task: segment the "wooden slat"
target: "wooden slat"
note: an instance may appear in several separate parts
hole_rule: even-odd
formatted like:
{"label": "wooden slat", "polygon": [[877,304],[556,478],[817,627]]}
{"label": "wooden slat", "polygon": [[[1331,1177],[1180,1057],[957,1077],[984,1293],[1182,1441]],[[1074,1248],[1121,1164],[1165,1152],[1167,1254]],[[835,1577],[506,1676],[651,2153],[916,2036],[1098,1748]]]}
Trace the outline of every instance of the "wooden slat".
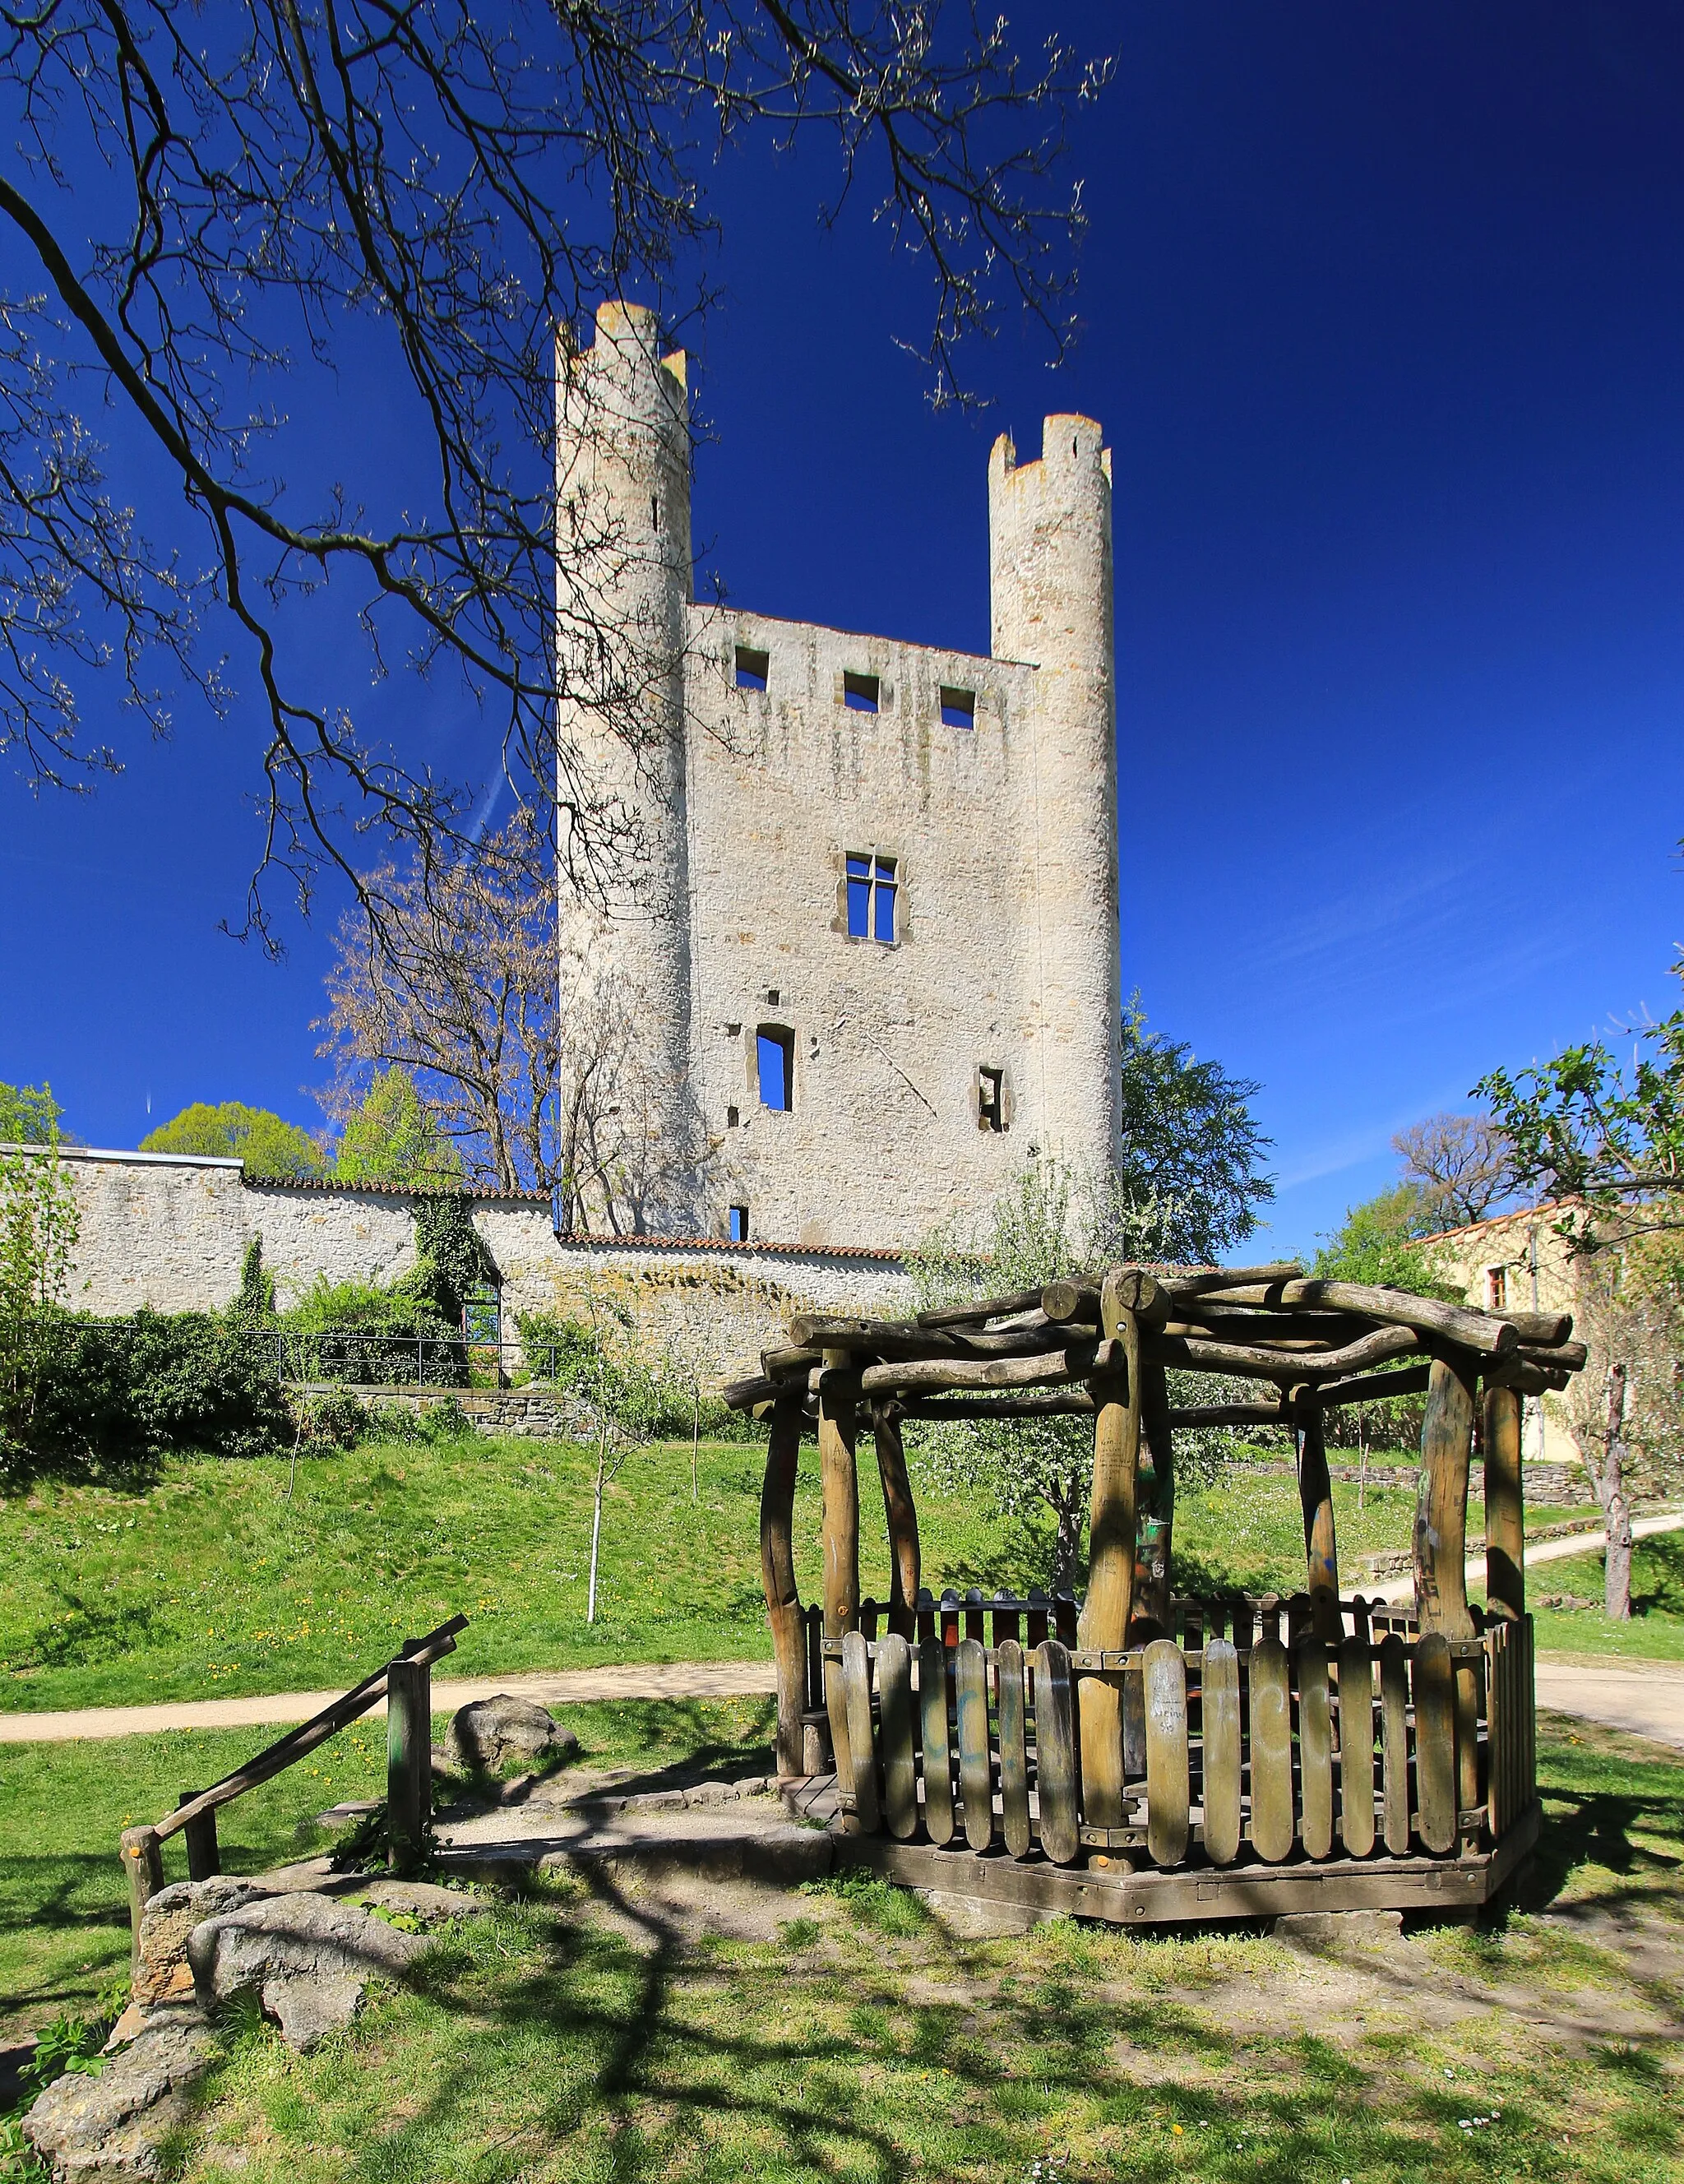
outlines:
{"label": "wooden slat", "polygon": [[1299,1690],[1299,1736],[1301,1799],[1300,1835],[1308,1857],[1324,1861],[1332,1855],[1335,1836],[1332,1738],[1327,1648],[1312,1635],[1302,1641],[1296,1656]]}
{"label": "wooden slat", "polygon": [[1074,1706],[1068,1651],[1054,1637],[1038,1645],[1034,1656],[1034,1691],[1040,1836],[1046,1856],[1057,1865],[1069,1865],[1076,1860],[1080,1852]]}
{"label": "wooden slat", "polygon": [[793,1562],[793,1513],[802,1423],[802,1401],[799,1393],[781,1394],[773,1406],[760,1509],[761,1573],[772,1639],[777,1681],[777,1761],[779,1775],[795,1776],[803,1773],[803,1715],[808,1702],[801,1607]]}
{"label": "wooden slat", "polygon": [[1483,1446],[1487,1613],[1493,1616],[1514,1618],[1525,1613],[1525,1563],[1521,1448],[1521,1399],[1516,1390],[1488,1384],[1484,1391]]}
{"label": "wooden slat", "polygon": [[879,1641],[876,1660],[879,1735],[883,1767],[884,1819],[889,1833],[900,1841],[910,1840],[916,1832],[918,1819],[914,1746],[911,1649],[905,1637],[891,1631]]}
{"label": "wooden slat", "polygon": [[985,1851],[992,1840],[992,1757],[990,1749],[986,1652],[980,1641],[968,1636],[960,1642],[956,1658],[956,1713],[960,1780],[967,1841],[973,1852]]}
{"label": "wooden slat", "polygon": [[1416,1786],[1419,1829],[1424,1844],[1432,1853],[1445,1854],[1455,1849],[1458,1830],[1454,1669],[1447,1639],[1436,1631],[1421,1637],[1415,1646],[1413,1685],[1415,1719]]}
{"label": "wooden slat", "polygon": [[878,1404],[873,1410],[873,1438],[883,1494],[890,1558],[891,1591],[888,1608],[888,1628],[910,1640],[915,1633],[915,1607],[920,1591],[920,1543],[916,1509],[906,1466],[899,1417],[892,1406]]}
{"label": "wooden slat", "polygon": [[1372,1852],[1375,1837],[1374,1676],[1369,1640],[1365,1635],[1347,1638],[1340,1646],[1338,1675],[1341,1822],[1341,1836],[1347,1856],[1366,1858]]}
{"label": "wooden slat", "polygon": [[[1133,1604],[1136,1534],[1136,1489],[1140,1430],[1140,1337],[1135,1315],[1121,1306],[1119,1281],[1108,1275],[1101,1292],[1101,1319],[1105,1334],[1120,1344],[1124,1371],[1096,1375],[1092,1386],[1097,1407],[1090,1530],[1090,1580],[1079,1624],[1079,1645],[1089,1651],[1120,1651],[1126,1644]],[[1120,1680],[1107,1676],[1085,1679],[1079,1713],[1084,1819],[1090,1825],[1117,1827],[1124,1821],[1124,1770]]]}
{"label": "wooden slat", "polygon": [[1414,1538],[1416,1603],[1421,1633],[1464,1640],[1475,1635],[1465,1591],[1465,1525],[1477,1362],[1463,1352],[1446,1351],[1433,1357],[1422,1429],[1420,1485]]}
{"label": "wooden slat", "polygon": [[1002,1829],[1007,1850],[1017,1859],[1028,1856],[1032,1847],[1026,1744],[1024,1660],[1020,1643],[1009,1636],[997,1644],[995,1663]]}
{"label": "wooden slat", "polygon": [[839,1785],[845,1782],[852,1790],[854,1817],[863,1833],[876,1833],[882,1823],[873,1731],[871,1662],[867,1641],[862,1633],[854,1630],[844,1635],[839,1667],[841,1688],[847,1725],[848,1770],[845,1775],[839,1770]]}
{"label": "wooden slat", "polygon": [[1489,1663],[1486,1708],[1487,1789],[1487,1825],[1493,1842],[1500,1839],[1505,1829],[1508,1808],[1509,1723],[1508,1697],[1508,1669],[1506,1623],[1498,1623],[1486,1630],[1486,1638]]}
{"label": "wooden slat", "polygon": [[924,1824],[931,1842],[941,1847],[950,1843],[955,1832],[948,1688],[948,1652],[939,1636],[921,1641],[918,1650],[919,1715],[924,1792]]}
{"label": "wooden slat", "polygon": [[1146,1646],[1143,1665],[1148,1804],[1147,1819],[1148,1851],[1156,1864],[1165,1868],[1180,1864],[1185,1856],[1189,1835],[1190,1774],[1186,1674],[1184,1654],[1173,1641],[1161,1638]]}
{"label": "wooden slat", "polygon": [[1012,1594],[1001,1590],[996,1592],[992,1609],[993,1643],[996,1648],[1007,1640],[1019,1641],[1021,1637],[1020,1624],[1020,1604]]}
{"label": "wooden slat", "polygon": [[1242,1836],[1242,1744],[1238,1651],[1230,1641],[1218,1637],[1207,1641],[1203,1657],[1201,1696],[1204,1844],[1207,1856],[1218,1865],[1231,1864],[1238,1854]]}
{"label": "wooden slat", "polygon": [[1485,1794],[1480,1774],[1480,1757],[1478,1729],[1484,1662],[1478,1657],[1457,1658],[1454,1664],[1455,1722],[1458,1809],[1464,1814],[1482,1804]]}
{"label": "wooden slat", "polygon": [[388,1864],[399,1875],[413,1872],[422,1859],[430,1813],[431,1745],[430,1669],[425,1662],[412,1658],[393,1660],[387,1670],[388,1787]]}
{"label": "wooden slat", "polygon": [[1026,1643],[1031,1654],[1045,1641],[1049,1631],[1049,1618],[1051,1604],[1048,1596],[1038,1587],[1030,1587],[1027,1596]]}
{"label": "wooden slat", "polygon": [[1312,1394],[1302,1393],[1295,1403],[1294,1429],[1312,1629],[1324,1644],[1337,1645],[1341,1633],[1335,1517],[1321,1409]]}
{"label": "wooden slat", "polygon": [[1406,1647],[1402,1638],[1393,1631],[1382,1639],[1379,1649],[1382,1725],[1383,1833],[1386,1849],[1392,1856],[1403,1857],[1409,1852],[1412,1830],[1408,1720],[1408,1677]]}
{"label": "wooden slat", "polygon": [[1294,1829],[1289,1657],[1277,1638],[1268,1637],[1252,1649],[1250,1669],[1251,1837],[1258,1856],[1269,1863],[1281,1863],[1291,1854]]}
{"label": "wooden slat", "polygon": [[[825,1637],[836,1640],[858,1630],[860,1597],[858,1496],[856,1456],[856,1408],[854,1395],[844,1375],[831,1370],[821,1383],[817,1429],[822,1499],[823,1624]],[[828,1660],[825,1668],[825,1701],[839,1783],[845,1784],[853,1779],[849,1754],[848,1716],[839,1662]],[[846,1352],[828,1351],[823,1359],[827,1367],[847,1364]]]}
{"label": "wooden slat", "polygon": [[[1121,1679],[1122,1701],[1123,1769],[1124,1782],[1138,1782],[1145,1776],[1146,1766],[1146,1713],[1143,1673],[1137,1659],[1123,1670]],[[1137,1619],[1132,1635],[1136,1645],[1151,1635],[1148,1625],[1145,1633]]]}

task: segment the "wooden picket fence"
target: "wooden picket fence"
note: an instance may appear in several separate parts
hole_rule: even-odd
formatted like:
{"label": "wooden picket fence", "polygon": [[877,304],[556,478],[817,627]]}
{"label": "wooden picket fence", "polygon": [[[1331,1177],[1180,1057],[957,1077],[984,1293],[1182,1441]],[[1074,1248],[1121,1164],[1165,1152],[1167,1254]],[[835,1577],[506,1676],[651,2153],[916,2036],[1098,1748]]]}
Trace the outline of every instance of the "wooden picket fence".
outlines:
{"label": "wooden picket fence", "polygon": [[[1071,1867],[1090,1852],[1125,1852],[1165,1869],[1202,1860],[1212,1865],[1469,1854],[1497,1843],[1535,1803],[1531,1618],[1495,1620],[1470,1641],[1414,1632],[1413,1618],[1356,1599],[1341,1603],[1344,1634],[1337,1646],[1311,1635],[1308,1596],[1177,1602],[1176,1634],[1120,1653],[1085,1652],[1073,1644],[1074,1602],[1044,1596],[919,1596],[914,1636],[875,1630],[879,1617],[862,1604],[860,1629],[833,1640],[809,1627],[810,1701],[826,1708],[839,1755],[838,1799],[847,1825],[864,1834],[990,1850]],[[1097,1678],[1121,1689],[1125,1811],[1122,1826],[1088,1825],[1083,1806],[1079,1724],[1084,1687]]]}

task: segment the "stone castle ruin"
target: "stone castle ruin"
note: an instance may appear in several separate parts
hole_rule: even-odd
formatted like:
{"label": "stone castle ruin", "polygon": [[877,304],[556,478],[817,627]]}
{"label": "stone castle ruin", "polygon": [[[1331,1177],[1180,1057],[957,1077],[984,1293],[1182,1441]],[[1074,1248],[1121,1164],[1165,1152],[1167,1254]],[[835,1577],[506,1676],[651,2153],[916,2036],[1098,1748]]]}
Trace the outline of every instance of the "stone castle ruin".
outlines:
{"label": "stone castle ruin", "polygon": [[599,311],[592,347],[564,356],[559,395],[558,530],[582,588],[560,601],[564,739],[588,767],[598,819],[611,810],[637,853],[588,907],[574,890],[575,846],[563,832],[564,1002],[573,1038],[566,1100],[580,1184],[569,1225],[822,1247],[906,1248],[956,1209],[985,1206],[1035,1153],[1107,1167],[1117,1151],[1119,1001],[1110,457],[1097,425],[1078,415],[1046,418],[1040,460],[1021,464],[1005,435],[989,460],[991,651],[984,657],[767,617],[693,596],[689,400],[683,355],[661,356],[654,314],[617,303]]}

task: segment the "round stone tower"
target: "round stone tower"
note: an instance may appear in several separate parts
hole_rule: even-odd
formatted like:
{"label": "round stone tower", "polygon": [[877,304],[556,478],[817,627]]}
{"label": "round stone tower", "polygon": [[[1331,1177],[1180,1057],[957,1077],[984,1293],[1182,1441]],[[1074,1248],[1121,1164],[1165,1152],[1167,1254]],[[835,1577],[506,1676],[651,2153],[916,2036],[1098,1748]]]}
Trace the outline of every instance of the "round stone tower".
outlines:
{"label": "round stone tower", "polygon": [[691,450],[684,355],[661,355],[655,313],[615,301],[598,309],[592,347],[560,348],[557,405],[557,653],[563,1077],[560,1114],[571,1178],[560,1211],[565,1226],[688,1234],[694,1227],[695,1138],[689,1085],[690,1007],[683,673],[692,581],[690,517]]}
{"label": "round stone tower", "polygon": [[1046,417],[1040,460],[1019,466],[1009,435],[995,441],[990,463],[991,649],[995,657],[1030,663],[1037,669],[1035,705],[1015,755],[1029,770],[1028,848],[1031,866],[1029,1001],[1018,1113],[1035,1145],[1087,1168],[1110,1167],[1119,1151],[1120,993],[1110,458],[1098,424],[1076,415]]}

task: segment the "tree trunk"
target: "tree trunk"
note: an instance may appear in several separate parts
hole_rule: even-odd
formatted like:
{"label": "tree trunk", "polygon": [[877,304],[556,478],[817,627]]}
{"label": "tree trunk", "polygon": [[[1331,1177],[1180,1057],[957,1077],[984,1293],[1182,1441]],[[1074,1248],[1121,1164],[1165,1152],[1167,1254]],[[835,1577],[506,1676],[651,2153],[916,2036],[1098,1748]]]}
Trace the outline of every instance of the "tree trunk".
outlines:
{"label": "tree trunk", "polygon": [[700,1384],[693,1384],[692,1499],[694,1507],[698,1503],[699,1431]]}
{"label": "tree trunk", "polygon": [[1631,1513],[1624,1477],[1624,1436],[1629,1368],[1618,1361],[1608,1368],[1608,1410],[1600,1432],[1575,1433],[1599,1507],[1604,1515],[1607,1545],[1605,1552],[1604,1613],[1610,1622],[1631,1620]]}
{"label": "tree trunk", "polygon": [[599,1437],[594,1489],[594,1502],[588,1596],[587,1624],[594,1624],[597,1596],[599,1538],[605,1477],[605,1463],[609,1430],[605,1422]]}
{"label": "tree trunk", "polygon": [[1062,1495],[1051,1497],[1057,1518],[1051,1588],[1054,1592],[1073,1590],[1079,1556],[1083,1490],[1081,1474],[1073,1472]]}

